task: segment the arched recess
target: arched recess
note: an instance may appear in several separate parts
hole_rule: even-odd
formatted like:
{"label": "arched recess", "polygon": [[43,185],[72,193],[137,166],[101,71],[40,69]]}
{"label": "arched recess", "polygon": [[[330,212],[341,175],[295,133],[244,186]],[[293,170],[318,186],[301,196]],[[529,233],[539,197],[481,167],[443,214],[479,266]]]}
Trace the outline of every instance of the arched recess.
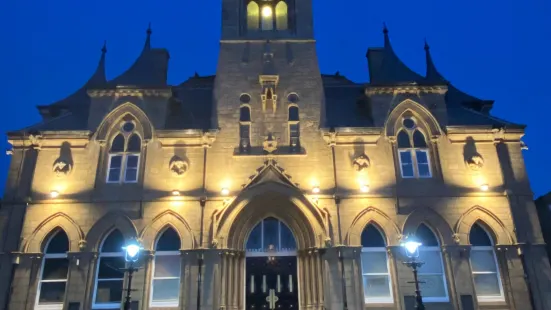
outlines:
{"label": "arched recess", "polygon": [[152,138],[154,133],[154,129],[152,124],[144,111],[134,104],[130,102],[126,102],[113,109],[103,120],[98,127],[96,138],[99,141],[106,141],[113,127],[125,117],[125,116],[130,115],[136,120],[136,128],[143,136],[144,141],[150,141]]}
{"label": "arched recess", "polygon": [[479,221],[489,228],[496,238],[496,244],[501,245],[509,245],[515,243],[513,236],[507,231],[506,227],[502,221],[490,211],[480,206],[474,206],[461,215],[455,226],[455,230],[460,239],[460,244],[467,245],[469,244],[468,238],[472,225]]}
{"label": "arched recess", "polygon": [[403,225],[402,229],[403,235],[415,234],[416,231],[419,225],[423,224],[423,223],[430,227],[440,240],[440,245],[451,245],[455,244],[453,236],[455,236],[449,224],[436,212],[428,207],[420,208],[412,212],[407,218]]}
{"label": "arched recess", "polygon": [[219,215],[217,224],[214,228],[214,237],[219,243],[219,247],[243,250],[249,234],[258,222],[267,217],[273,217],[285,223],[290,229],[295,237],[298,249],[303,249],[315,247],[321,247],[327,237],[326,226],[321,212],[305,198],[303,194],[295,189],[275,182],[268,182],[249,188],[238,197]]}
{"label": "arched recess", "polygon": [[429,110],[420,104],[410,99],[406,99],[397,105],[390,113],[385,123],[385,133],[387,137],[395,137],[402,126],[401,117],[406,114],[409,114],[415,118],[420,126],[421,129],[424,129],[428,139],[434,136],[440,136],[443,132],[438,122]]}
{"label": "arched recess", "polygon": [[98,251],[99,246],[105,236],[109,233],[115,228],[120,230],[126,240],[137,238],[138,234],[135,226],[131,220],[125,215],[121,213],[117,212],[110,212],[105,215],[99,220],[95,223],[89,231],[86,236],[86,240],[87,246],[90,251]]}
{"label": "arched recess", "polygon": [[399,245],[400,240],[399,238],[401,234],[399,229],[395,222],[383,212],[376,208],[370,206],[361,211],[353,220],[351,225],[348,230],[345,241],[349,246],[361,246],[361,236],[363,231],[369,224],[373,224],[382,231],[384,237],[385,237],[387,246]]}
{"label": "arched recess", "polygon": [[23,243],[23,247],[21,248],[21,252],[28,253],[38,253],[42,251],[42,246],[44,241],[49,238],[51,233],[58,228],[64,230],[68,237],[70,242],[69,247],[69,251],[73,252],[77,252],[80,250],[79,246],[79,242],[84,239],[84,234],[82,230],[75,221],[74,221],[67,215],[61,212],[59,212],[50,216],[39,225],[36,228],[25,243]]}
{"label": "arched recess", "polygon": [[169,226],[173,228],[177,232],[180,237],[181,243],[181,249],[193,249],[197,243],[189,225],[183,217],[171,210],[166,210],[155,217],[142,231],[140,235],[144,248],[150,250],[154,250],[155,242],[161,233]]}

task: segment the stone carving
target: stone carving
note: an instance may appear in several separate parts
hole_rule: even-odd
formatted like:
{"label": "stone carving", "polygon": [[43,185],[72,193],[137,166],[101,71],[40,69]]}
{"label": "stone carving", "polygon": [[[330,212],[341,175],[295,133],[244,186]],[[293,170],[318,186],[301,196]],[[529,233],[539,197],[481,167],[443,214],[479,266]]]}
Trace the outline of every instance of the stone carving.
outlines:
{"label": "stone carving", "polygon": [[72,170],[72,164],[62,159],[58,159],[54,162],[53,167],[53,172],[57,175],[55,176],[60,177],[68,175]]}
{"label": "stone carving", "polygon": [[483,167],[484,163],[484,161],[481,155],[480,154],[476,154],[467,159],[466,163],[469,168],[476,171],[481,169]]}
{"label": "stone carving", "polygon": [[370,162],[368,157],[364,154],[362,154],[354,159],[353,164],[355,170],[359,172],[370,167]]}
{"label": "stone carving", "polygon": [[461,239],[459,234],[457,233],[456,233],[452,235],[452,237],[454,241],[456,244],[460,244],[461,243]]}
{"label": "stone carving", "polygon": [[171,160],[169,166],[169,168],[173,175],[177,177],[183,176],[188,170],[189,166],[188,163],[181,158],[175,155]]}
{"label": "stone carving", "polygon": [[264,151],[269,152],[267,153],[272,153],[277,150],[277,142],[271,133],[268,136],[263,143],[263,147]]}
{"label": "stone carving", "polygon": [[218,243],[219,243],[217,239],[213,239],[211,242],[211,248],[213,249],[217,249],[218,247]]}

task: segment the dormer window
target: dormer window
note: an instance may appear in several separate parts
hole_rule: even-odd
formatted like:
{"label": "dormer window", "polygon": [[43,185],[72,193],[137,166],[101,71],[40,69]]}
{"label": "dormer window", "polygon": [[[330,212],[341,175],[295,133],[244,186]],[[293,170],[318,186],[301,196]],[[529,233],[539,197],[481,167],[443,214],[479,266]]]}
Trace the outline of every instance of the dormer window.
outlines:
{"label": "dormer window", "polygon": [[109,159],[107,175],[107,183],[136,183],[138,180],[138,170],[142,143],[142,139],[135,131],[135,122],[128,121],[121,124],[119,132],[116,134],[111,143],[109,151]]}
{"label": "dormer window", "polygon": [[416,120],[412,118],[404,118],[402,122],[402,127],[397,136],[398,153],[402,178],[428,178],[432,177],[430,161],[429,151],[425,136],[417,126]]}
{"label": "dormer window", "polygon": [[247,29],[253,31],[259,31],[287,30],[289,22],[288,19],[288,6],[286,2],[282,0],[250,0],[246,6],[247,12]]}

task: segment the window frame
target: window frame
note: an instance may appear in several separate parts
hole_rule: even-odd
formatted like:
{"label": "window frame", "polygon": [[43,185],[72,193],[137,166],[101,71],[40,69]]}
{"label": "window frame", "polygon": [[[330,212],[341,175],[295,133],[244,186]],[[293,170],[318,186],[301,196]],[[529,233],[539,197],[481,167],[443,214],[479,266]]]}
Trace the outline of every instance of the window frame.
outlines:
{"label": "window frame", "polygon": [[[45,253],[41,263],[39,283],[38,282],[36,298],[34,309],[41,310],[59,310],[63,309],[65,302],[67,292],[68,276],[69,271],[67,272],[66,279],[62,280],[44,280],[43,277],[44,267],[47,259],[56,259],[63,258],[68,260],[67,253],[53,253],[49,254]],[[42,287],[42,283],[54,283],[56,282],[65,282],[65,286],[64,301],[60,303],[40,304],[40,295]],[[44,249],[46,250],[50,242],[55,235],[53,235],[48,242],[48,243]]]}
{"label": "window frame", "polygon": [[[471,252],[474,251],[487,252],[491,251],[496,272],[484,271],[479,271],[475,272],[472,268],[472,254],[469,258],[469,262],[471,265],[471,272],[472,276],[473,284],[478,302],[501,302],[505,301],[505,297],[501,275],[499,262],[498,262],[496,253],[494,245],[494,241],[491,235],[482,225],[476,223],[472,226],[478,225],[483,231],[486,235],[491,244],[490,246],[483,246],[471,245]],[[476,285],[474,279],[476,274],[494,274],[497,278],[500,292],[500,296],[489,296],[479,295],[476,291]]]}
{"label": "window frame", "polygon": [[[107,148],[108,159],[108,163],[105,175],[105,182],[108,184],[135,184],[139,182],[140,176],[140,170],[141,159],[144,143],[142,135],[138,133],[136,124],[132,121],[125,121],[119,126],[119,130],[114,134],[108,149]],[[120,155],[121,159],[121,163],[119,175],[117,181],[110,181],[109,179],[111,170],[112,158]],[[129,157],[137,157],[136,176],[136,180],[127,180],[127,165]],[[140,152],[128,151],[128,145],[130,140],[135,134],[140,140]],[[112,152],[111,149],[114,141],[120,134],[124,140],[123,151]],[[128,123],[132,123],[134,127],[129,133],[123,130],[124,125]]]}
{"label": "window frame", "polygon": [[[124,262],[125,258],[125,255],[121,248],[121,252],[101,252],[101,249],[103,246],[104,241],[108,238],[112,231],[106,235],[99,248],[100,249],[96,265],[96,269],[95,273],[93,294],[92,299],[92,309],[119,309],[124,298],[124,286],[126,281],[125,272],[123,273],[122,282],[122,288],[121,301],[114,303],[96,303],[96,299],[97,295],[99,280],[99,272],[101,264],[101,259],[109,257],[120,257]],[[116,278],[110,278],[106,279],[102,279],[100,280],[106,282],[109,281],[119,281],[122,279]]]}
{"label": "window frame", "polygon": [[365,293],[366,287],[363,288],[364,298],[364,304],[394,304],[394,293],[392,287],[393,282],[392,281],[392,276],[390,268],[390,263],[388,255],[387,247],[362,247],[360,256],[364,253],[373,252],[384,252],[386,260],[387,268],[387,273],[368,273],[364,272],[363,259],[361,259],[361,269],[362,285],[364,282],[364,276],[375,275],[383,275],[388,276],[389,291],[390,295],[389,297],[379,297],[371,298],[365,297]]}
{"label": "window frame", "polygon": [[[442,256],[442,250],[440,246],[423,246],[419,247],[419,252],[434,252],[438,253],[439,260],[441,264],[442,273],[422,273],[423,267],[418,269],[418,276],[427,275],[432,276],[436,275],[440,275],[443,281],[443,285],[445,294],[445,296],[437,297],[427,297],[423,296],[423,301],[428,303],[437,302],[449,302],[450,298],[449,297],[449,293],[447,283],[447,278],[446,274],[445,263]],[[421,291],[422,289],[422,283],[421,285]]]}
{"label": "window frame", "polygon": [[[149,307],[157,307],[161,308],[168,307],[179,307],[180,300],[181,296],[181,274],[182,270],[181,261],[182,256],[180,251],[156,251],[153,261],[152,267],[151,280],[150,298]],[[155,285],[154,287],[155,280],[173,280],[175,279],[179,279],[178,297],[176,302],[157,301],[157,302],[153,300]],[[160,278],[155,277],[155,272],[157,261],[157,256],[178,256],[180,259],[179,273],[178,277],[158,277]]]}
{"label": "window frame", "polygon": [[[270,252],[266,251],[265,245],[264,234],[264,224],[265,220],[270,219],[269,217],[263,219],[254,226],[245,240],[245,251],[246,257],[254,257],[277,256],[296,256],[298,252],[297,249],[297,242],[296,238],[289,227],[284,223],[280,220],[276,218],[271,218],[278,221],[278,247],[274,252]],[[249,240],[250,236],[253,232],[257,225],[261,225],[260,246],[261,244],[260,250],[251,249],[247,249],[247,244]],[[285,228],[289,230],[294,239],[295,245],[294,249],[290,249],[281,250],[282,240],[282,228]]]}
{"label": "window frame", "polygon": [[[415,122],[415,126],[411,129],[409,129],[404,126],[397,132],[396,139],[402,131],[408,136],[409,140],[410,147],[400,147],[396,142],[396,146],[398,153],[398,160],[400,168],[400,175],[402,179],[428,179],[433,178],[433,170],[431,158],[431,153],[429,145],[426,134],[422,130],[418,128],[417,123],[411,117],[406,119],[411,119]],[[405,176],[404,173],[402,160],[401,153],[409,153],[412,163],[413,172],[413,176]],[[426,154],[427,158],[428,172],[428,176],[421,176],[419,170],[419,162],[417,156],[417,152],[422,152]],[[427,147],[416,147],[414,143],[413,136],[415,131],[419,131],[423,136],[425,140]]]}

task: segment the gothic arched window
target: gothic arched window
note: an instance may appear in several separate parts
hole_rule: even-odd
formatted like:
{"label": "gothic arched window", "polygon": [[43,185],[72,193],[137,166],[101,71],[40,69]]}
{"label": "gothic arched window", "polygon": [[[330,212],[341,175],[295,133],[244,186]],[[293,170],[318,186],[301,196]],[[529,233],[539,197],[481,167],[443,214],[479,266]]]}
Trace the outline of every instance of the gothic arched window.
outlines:
{"label": "gothic arched window", "polygon": [[361,236],[362,252],[361,256],[362,266],[362,271],[364,294],[365,303],[393,303],[391,278],[389,268],[386,244],[382,234],[374,225],[368,225],[363,231]]}
{"label": "gothic arched window", "polygon": [[161,234],[156,243],[152,282],[151,297],[151,307],[178,307],[179,301],[181,266],[181,258],[180,253],[181,241],[177,232],[171,226]]}
{"label": "gothic arched window", "polygon": [[44,247],[44,255],[39,282],[35,309],[62,309],[64,304],[67,281],[68,276],[69,262],[67,258],[67,253],[69,250],[69,240],[67,235],[64,231],[60,229],[51,236]]}
{"label": "gothic arched window", "polygon": [[470,258],[476,294],[479,302],[490,301],[500,301],[504,300],[504,294],[498,265],[494,249],[493,237],[479,224],[475,223],[472,227],[470,232],[469,239],[472,246]]}
{"label": "gothic arched window", "polygon": [[254,31],[258,30],[267,31],[272,31],[275,29],[279,31],[288,29],[289,21],[288,4],[283,0],[249,0],[246,7],[247,13],[247,29]]}
{"label": "gothic arched window", "polygon": [[239,147],[240,152],[243,153],[250,151],[251,143],[250,139],[251,117],[251,112],[249,106],[244,105],[240,107],[239,134],[240,138]]}
{"label": "gothic arched window", "polygon": [[249,236],[246,245],[246,250],[249,256],[254,256],[256,253],[262,255],[268,253],[272,253],[269,255],[288,255],[286,254],[295,255],[296,253],[296,241],[290,229],[282,222],[272,217],[270,217],[263,220],[254,227]]}
{"label": "gothic arched window", "polygon": [[254,31],[259,29],[260,13],[260,9],[258,5],[255,1],[251,1],[247,6],[247,28]]}
{"label": "gothic arched window", "polygon": [[401,175],[404,178],[429,178],[432,176],[431,172],[429,151],[425,135],[418,129],[416,121],[412,118],[403,118],[402,127],[397,136],[397,143],[399,156]]}
{"label": "gothic arched window", "polygon": [[290,145],[291,152],[300,152],[300,133],[299,112],[299,108],[296,106],[290,106],[288,110],[289,137]]}
{"label": "gothic arched window", "polygon": [[418,270],[419,280],[425,282],[421,284],[421,289],[423,293],[423,300],[435,302],[448,302],[448,293],[445,274],[440,246],[438,240],[432,230],[424,224],[421,224],[416,231],[416,238],[423,244],[419,249],[419,260],[425,264]]}
{"label": "gothic arched window", "polygon": [[94,290],[93,305],[93,309],[118,309],[121,304],[123,293],[123,289],[125,261],[124,256],[123,247],[125,243],[123,235],[119,230],[115,229],[104,239],[100,247]]}
{"label": "gothic arched window", "polygon": [[109,151],[109,160],[107,176],[107,183],[136,183],[138,180],[138,171],[142,142],[141,138],[136,132],[134,123],[130,121],[126,121],[121,126],[119,131],[113,139]]}

